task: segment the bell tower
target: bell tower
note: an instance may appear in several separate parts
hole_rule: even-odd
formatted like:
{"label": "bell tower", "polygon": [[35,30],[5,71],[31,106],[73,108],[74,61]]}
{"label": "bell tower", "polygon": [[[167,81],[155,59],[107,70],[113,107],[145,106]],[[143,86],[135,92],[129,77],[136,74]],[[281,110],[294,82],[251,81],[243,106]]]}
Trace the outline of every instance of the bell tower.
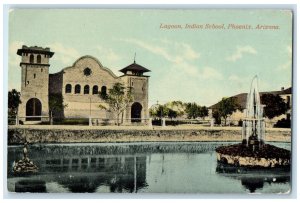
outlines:
{"label": "bell tower", "polygon": [[130,87],[132,91],[133,97],[133,101],[126,110],[124,115],[125,123],[130,124],[147,124],[147,120],[144,120],[149,118],[148,107],[148,82],[149,76],[144,75],[145,72],[151,72],[148,69],[136,63],[135,59],[134,62],[128,66],[120,70],[124,75],[120,76],[125,86],[126,87]]}
{"label": "bell tower", "polygon": [[20,121],[41,121],[48,120],[48,118],[41,118],[41,116],[48,116],[49,112],[48,100],[49,88],[49,59],[53,56],[54,52],[50,52],[50,48],[44,48],[35,46],[29,47],[23,45],[21,49],[18,49],[17,54],[21,57],[21,61],[20,65],[21,69],[21,102],[22,102],[19,106],[18,114]]}

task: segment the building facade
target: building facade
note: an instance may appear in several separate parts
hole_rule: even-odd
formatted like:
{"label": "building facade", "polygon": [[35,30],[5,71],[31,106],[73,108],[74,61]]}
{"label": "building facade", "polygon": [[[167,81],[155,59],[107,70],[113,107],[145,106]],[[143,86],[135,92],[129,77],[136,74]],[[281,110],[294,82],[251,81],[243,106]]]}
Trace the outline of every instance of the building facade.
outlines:
{"label": "building facade", "polygon": [[141,66],[135,62],[120,70],[124,74],[118,78],[110,69],[104,67],[94,56],[85,56],[81,57],[70,66],[63,69],[59,73],[49,74],[49,69],[50,65],[49,60],[54,54],[49,48],[33,47],[24,46],[16,53],[22,57],[20,65],[22,69],[21,104],[19,107],[19,118],[23,121],[28,121],[32,120],[39,121],[49,119],[49,98],[53,95],[60,95],[63,99],[63,103],[65,107],[62,111],[54,112],[54,116],[64,118],[87,118],[91,117],[100,122],[104,120],[112,121],[116,119],[116,114],[109,109],[109,105],[98,94],[108,94],[110,89],[117,83],[122,83],[124,87],[132,89],[133,100],[127,107],[122,116],[122,124],[139,123],[145,123],[148,116],[148,82],[149,76],[144,75],[145,72],[149,72],[149,70]]}

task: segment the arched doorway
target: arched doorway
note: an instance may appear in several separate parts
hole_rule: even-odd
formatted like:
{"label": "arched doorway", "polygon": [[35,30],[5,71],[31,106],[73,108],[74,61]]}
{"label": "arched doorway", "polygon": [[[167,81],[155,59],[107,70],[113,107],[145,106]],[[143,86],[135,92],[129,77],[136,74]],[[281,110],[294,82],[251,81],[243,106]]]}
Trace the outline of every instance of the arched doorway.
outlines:
{"label": "arched doorway", "polygon": [[131,120],[132,118],[131,122],[141,122],[141,117],[142,105],[140,103],[136,102],[132,104],[131,111]]}
{"label": "arched doorway", "polygon": [[[40,100],[36,98],[32,98],[28,100],[26,104],[26,117],[29,116],[41,116],[42,106]],[[38,121],[42,119],[39,117],[33,117],[31,118],[26,118],[27,121]]]}

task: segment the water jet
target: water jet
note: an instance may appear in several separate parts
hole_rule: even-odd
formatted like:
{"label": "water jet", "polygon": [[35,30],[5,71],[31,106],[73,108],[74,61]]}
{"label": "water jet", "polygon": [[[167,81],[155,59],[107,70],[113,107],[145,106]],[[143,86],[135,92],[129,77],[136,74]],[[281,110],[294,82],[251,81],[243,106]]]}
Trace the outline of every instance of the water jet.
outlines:
{"label": "water jet", "polygon": [[242,143],[232,145],[228,146],[223,146],[216,148],[218,162],[220,163],[234,166],[239,167],[271,168],[280,167],[290,167],[290,151],[265,143],[265,121],[263,115],[263,110],[264,106],[260,102],[260,95],[258,89],[258,78],[259,77],[255,76],[252,81],[250,91],[247,97],[247,103],[245,113],[245,118],[243,119],[242,134]]}

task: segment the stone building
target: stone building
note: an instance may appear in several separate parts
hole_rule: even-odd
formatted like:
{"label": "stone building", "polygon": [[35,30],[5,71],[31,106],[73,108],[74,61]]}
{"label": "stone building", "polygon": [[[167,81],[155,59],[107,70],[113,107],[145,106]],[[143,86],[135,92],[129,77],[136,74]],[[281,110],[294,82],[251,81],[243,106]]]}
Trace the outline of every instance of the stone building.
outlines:
{"label": "stone building", "polygon": [[[22,70],[21,101],[19,108],[19,118],[23,121],[33,121],[49,120],[49,96],[54,95],[61,95],[66,106],[62,112],[56,112],[55,116],[65,118],[97,118],[101,123],[101,120],[113,121],[117,117],[113,111],[109,111],[109,106],[99,95],[99,91],[103,94],[108,94],[109,89],[116,83],[122,83],[126,88],[130,87],[133,91],[133,102],[130,103],[122,116],[122,124],[128,124],[135,122],[140,122],[145,123],[148,116],[148,81],[149,77],[143,74],[150,71],[135,62],[120,70],[124,74],[118,78],[110,69],[103,66],[95,57],[89,56],[83,56],[76,60],[71,66],[64,68],[59,73],[49,74],[49,69],[50,65],[49,60],[54,54],[49,48],[23,46],[16,53],[22,57],[20,65]],[[100,106],[108,107],[106,109],[100,108]]]}

